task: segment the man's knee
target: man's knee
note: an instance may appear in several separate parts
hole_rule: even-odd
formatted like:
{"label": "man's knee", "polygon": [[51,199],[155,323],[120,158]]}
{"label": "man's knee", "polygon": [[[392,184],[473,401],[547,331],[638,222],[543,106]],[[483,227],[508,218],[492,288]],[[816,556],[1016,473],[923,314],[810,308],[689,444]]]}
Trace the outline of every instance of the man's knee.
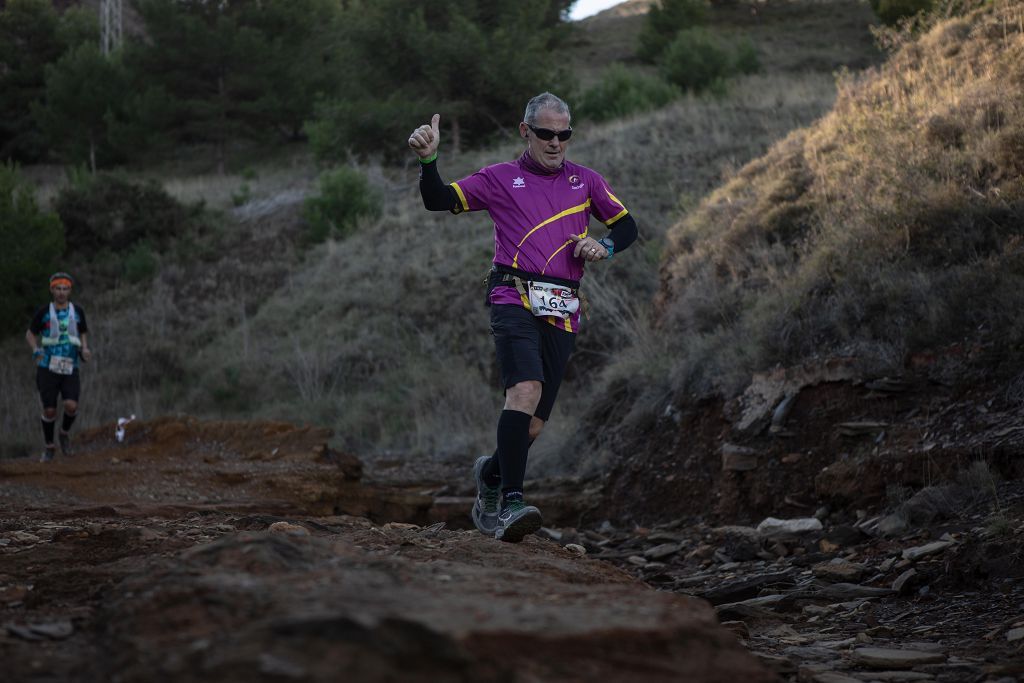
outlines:
{"label": "man's knee", "polygon": [[43,407],[43,417],[48,420],[54,420],[56,417],[56,413],[57,411],[55,406],[53,407]]}
{"label": "man's knee", "polygon": [[533,380],[528,380],[516,384],[506,390],[506,409],[518,410],[532,415],[540,399],[542,391],[542,386],[541,382]]}
{"label": "man's knee", "polygon": [[529,428],[529,435],[531,442],[538,438],[544,426],[545,422],[537,417],[532,417]]}
{"label": "man's knee", "polygon": [[72,414],[76,414],[78,405],[77,401],[71,400],[65,400],[63,404],[64,409],[65,413]]}

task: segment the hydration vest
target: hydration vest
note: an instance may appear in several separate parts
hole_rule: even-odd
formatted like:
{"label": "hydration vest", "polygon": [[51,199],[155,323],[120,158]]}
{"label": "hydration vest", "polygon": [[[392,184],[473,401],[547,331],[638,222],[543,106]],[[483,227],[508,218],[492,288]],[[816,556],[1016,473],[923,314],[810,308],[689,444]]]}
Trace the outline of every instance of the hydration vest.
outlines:
{"label": "hydration vest", "polygon": [[[57,313],[54,305],[51,301],[49,309],[49,318],[48,325],[41,339],[42,346],[55,346],[61,344],[61,331]],[[77,347],[81,347],[81,341],[79,337],[77,321],[75,311],[73,304],[69,302],[68,306],[67,323],[67,343]]]}

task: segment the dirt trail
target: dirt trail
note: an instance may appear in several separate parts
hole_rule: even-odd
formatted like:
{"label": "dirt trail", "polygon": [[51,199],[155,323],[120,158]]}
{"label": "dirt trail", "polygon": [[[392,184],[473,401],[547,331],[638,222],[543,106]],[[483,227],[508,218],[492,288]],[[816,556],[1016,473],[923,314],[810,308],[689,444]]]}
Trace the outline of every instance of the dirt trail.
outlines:
{"label": "dirt trail", "polygon": [[[255,680],[464,681],[770,681],[777,677],[738,644],[705,600],[653,590],[624,571],[537,536],[515,546],[429,521],[461,506],[420,490],[365,484],[358,459],[327,448],[327,431],[275,423],[227,423],[167,419],[133,425],[125,444],[114,442],[112,426],[80,434],[74,456],[46,464],[12,460],[0,464],[0,651],[7,681],[251,681]],[[410,520],[419,524],[383,522],[388,519]]]}

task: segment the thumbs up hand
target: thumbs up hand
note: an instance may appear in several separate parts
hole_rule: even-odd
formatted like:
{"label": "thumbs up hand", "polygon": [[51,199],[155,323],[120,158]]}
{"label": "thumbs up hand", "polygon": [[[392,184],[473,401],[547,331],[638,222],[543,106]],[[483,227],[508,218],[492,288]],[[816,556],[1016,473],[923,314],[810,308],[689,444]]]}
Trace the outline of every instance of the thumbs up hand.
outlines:
{"label": "thumbs up hand", "polygon": [[408,140],[409,147],[422,159],[428,158],[435,154],[438,148],[440,138],[439,131],[439,126],[440,114],[434,114],[429,125],[425,124],[420,126],[413,131]]}

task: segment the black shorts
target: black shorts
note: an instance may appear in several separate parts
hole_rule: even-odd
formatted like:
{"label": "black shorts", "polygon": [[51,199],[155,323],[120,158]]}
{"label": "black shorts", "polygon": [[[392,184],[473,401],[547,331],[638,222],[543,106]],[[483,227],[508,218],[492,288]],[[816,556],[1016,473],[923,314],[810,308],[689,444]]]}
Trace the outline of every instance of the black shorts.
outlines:
{"label": "black shorts", "polygon": [[509,304],[491,305],[491,331],[494,339],[503,388],[507,389],[521,382],[535,380],[543,383],[542,395],[534,415],[545,421],[549,419],[568,361],[575,347],[576,334],[559,329],[520,306]]}
{"label": "black shorts", "polygon": [[37,366],[36,383],[44,408],[56,408],[58,393],[66,401],[78,401],[80,392],[79,370],[76,368],[71,375],[63,375],[52,372],[47,368]]}

